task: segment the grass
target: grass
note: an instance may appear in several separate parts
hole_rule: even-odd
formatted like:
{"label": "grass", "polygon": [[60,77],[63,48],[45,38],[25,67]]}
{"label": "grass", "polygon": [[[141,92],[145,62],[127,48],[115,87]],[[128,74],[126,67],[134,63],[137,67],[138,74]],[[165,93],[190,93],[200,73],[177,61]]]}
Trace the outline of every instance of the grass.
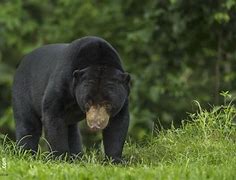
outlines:
{"label": "grass", "polygon": [[72,162],[66,162],[64,159],[52,160],[48,152],[39,152],[36,157],[32,157],[28,153],[17,149],[14,143],[3,138],[0,147],[0,179],[65,179],[142,179],[192,179],[220,179],[236,179],[236,127],[233,121],[236,115],[236,109],[231,105],[226,105],[218,107],[214,107],[209,111],[201,109],[199,104],[199,112],[189,115],[189,122],[182,125],[179,129],[173,128],[169,130],[160,130],[157,134],[147,138],[142,142],[137,143],[129,141],[125,144],[124,151],[124,156],[126,160],[126,164],[121,165],[103,164],[103,154],[96,150],[86,152],[84,156],[80,159],[76,159]]}

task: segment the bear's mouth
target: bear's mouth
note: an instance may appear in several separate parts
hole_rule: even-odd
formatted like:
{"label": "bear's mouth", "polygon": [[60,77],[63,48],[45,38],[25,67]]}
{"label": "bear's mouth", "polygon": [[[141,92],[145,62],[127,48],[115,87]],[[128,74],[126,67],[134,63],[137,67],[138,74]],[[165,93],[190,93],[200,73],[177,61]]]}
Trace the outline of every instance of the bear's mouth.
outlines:
{"label": "bear's mouth", "polygon": [[110,116],[106,109],[106,108],[107,107],[98,105],[96,106],[91,106],[87,112],[86,113],[86,118],[87,124],[92,131],[94,131],[103,130],[108,124]]}

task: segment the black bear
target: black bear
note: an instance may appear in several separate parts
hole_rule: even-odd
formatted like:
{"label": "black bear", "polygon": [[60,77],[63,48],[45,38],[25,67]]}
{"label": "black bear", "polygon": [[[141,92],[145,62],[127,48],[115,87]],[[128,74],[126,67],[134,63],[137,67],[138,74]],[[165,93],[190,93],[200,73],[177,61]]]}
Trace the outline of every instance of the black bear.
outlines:
{"label": "black bear", "polygon": [[129,102],[128,98],[130,89],[129,85],[130,79],[130,75],[123,69],[119,55],[111,45],[103,39],[98,37],[88,36],[74,41],[68,44],[53,44],[44,46],[35,50],[24,57],[19,66],[14,77],[13,90],[13,108],[16,127],[16,138],[19,145],[26,149],[37,151],[39,139],[42,133],[42,126],[47,140],[49,142],[51,149],[56,156],[67,153],[72,154],[76,154],[81,153],[82,149],[79,128],[78,130],[77,125],[80,120],[86,119],[88,126],[93,130],[102,130],[105,155],[117,162],[121,161],[123,147],[129,124],[129,111],[128,106]]}

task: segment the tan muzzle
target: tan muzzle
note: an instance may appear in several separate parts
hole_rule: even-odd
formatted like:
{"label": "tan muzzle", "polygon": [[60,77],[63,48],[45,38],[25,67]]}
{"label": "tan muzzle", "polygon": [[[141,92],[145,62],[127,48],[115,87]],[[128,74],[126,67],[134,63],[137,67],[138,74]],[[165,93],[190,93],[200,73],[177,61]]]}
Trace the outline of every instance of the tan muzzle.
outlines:
{"label": "tan muzzle", "polygon": [[87,124],[91,130],[95,130],[95,131],[104,129],[108,124],[109,120],[109,115],[104,106],[96,105],[98,106],[91,106],[89,110],[86,113],[86,118]]}

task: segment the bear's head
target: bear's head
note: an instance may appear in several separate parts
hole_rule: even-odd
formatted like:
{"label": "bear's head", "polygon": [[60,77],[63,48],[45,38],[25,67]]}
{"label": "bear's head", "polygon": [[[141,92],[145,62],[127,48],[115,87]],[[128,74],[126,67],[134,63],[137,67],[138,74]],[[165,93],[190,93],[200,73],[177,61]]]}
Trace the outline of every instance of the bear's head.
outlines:
{"label": "bear's head", "polygon": [[74,78],[74,93],[78,104],[80,108],[86,115],[86,120],[89,127],[93,130],[101,130],[105,128],[108,124],[110,117],[114,117],[122,108],[129,94],[130,86],[129,87],[130,81],[130,75],[110,66],[101,66],[95,65],[97,66],[91,66],[87,68],[80,70],[75,70],[73,74]]}

